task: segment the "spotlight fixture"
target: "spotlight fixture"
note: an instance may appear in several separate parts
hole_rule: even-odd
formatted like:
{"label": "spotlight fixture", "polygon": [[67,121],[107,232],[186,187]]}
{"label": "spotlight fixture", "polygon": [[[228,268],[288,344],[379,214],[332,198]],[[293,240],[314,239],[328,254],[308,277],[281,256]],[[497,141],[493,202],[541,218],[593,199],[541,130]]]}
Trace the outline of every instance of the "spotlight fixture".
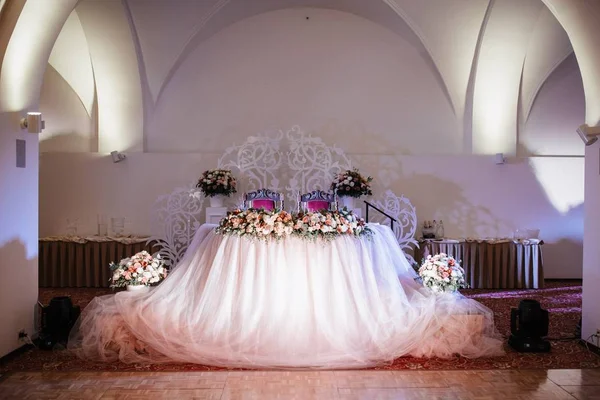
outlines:
{"label": "spotlight fixture", "polygon": [[29,133],[34,133],[39,134],[45,127],[45,121],[42,120],[42,114],[39,112],[28,112],[26,118],[21,118],[20,125],[22,129],[27,128]]}
{"label": "spotlight fixture", "polygon": [[52,350],[54,346],[58,343],[65,345],[68,341],[69,333],[80,315],[80,307],[73,305],[71,298],[68,296],[52,297],[48,306],[44,306],[41,302],[37,302],[41,309],[41,332],[38,341],[41,349]]}
{"label": "spotlight fixture", "polygon": [[548,329],[549,323],[547,310],[543,310],[539,302],[531,299],[525,299],[520,302],[518,309],[514,308],[511,309],[511,335],[508,342],[511,347],[520,352],[550,352],[550,342],[542,339],[548,335]]}
{"label": "spotlight fixture", "polygon": [[594,144],[598,140],[598,136],[600,136],[600,126],[590,127],[586,124],[582,124],[576,131],[583,142],[587,146]]}
{"label": "spotlight fixture", "polygon": [[112,158],[113,162],[116,163],[120,162],[126,159],[126,155],[115,150],[110,153]]}

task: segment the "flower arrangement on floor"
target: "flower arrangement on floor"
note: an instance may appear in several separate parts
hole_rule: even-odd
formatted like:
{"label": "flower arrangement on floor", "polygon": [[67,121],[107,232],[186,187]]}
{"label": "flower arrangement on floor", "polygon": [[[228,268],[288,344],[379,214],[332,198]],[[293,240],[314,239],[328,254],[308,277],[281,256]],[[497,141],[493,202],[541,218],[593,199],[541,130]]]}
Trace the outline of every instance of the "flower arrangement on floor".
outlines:
{"label": "flower arrangement on floor", "polygon": [[361,175],[357,168],[352,169],[354,170],[347,170],[341,173],[335,175],[333,182],[331,184],[331,189],[340,197],[351,197],[358,198],[364,195],[372,196],[371,183],[373,179],[371,176],[365,177]]}
{"label": "flower arrangement on floor", "polygon": [[231,170],[221,169],[206,170],[199,179],[196,187],[199,188],[206,197],[211,197],[219,195],[228,196],[237,192],[236,187],[237,183],[236,179],[233,175]]}
{"label": "flower arrangement on floor", "polygon": [[433,256],[429,255],[424,259],[421,266],[417,271],[422,280],[424,285],[436,293],[451,292],[456,292],[459,288],[468,288],[464,275],[464,270],[454,258],[444,253],[440,253]]}
{"label": "flower arrangement on floor", "polygon": [[110,280],[111,283],[110,288],[117,288],[129,286],[149,286],[157,283],[167,277],[167,269],[163,260],[161,258],[159,253],[153,256],[146,251],[142,251],[129,258],[122,259],[118,264],[112,262],[109,266],[113,274]]}
{"label": "flower arrangement on floor", "polygon": [[289,236],[297,236],[309,239],[323,238],[330,239],[343,235],[359,236],[372,233],[362,218],[358,218],[350,211],[324,211],[301,213],[293,215],[285,211],[277,210],[252,209],[242,210],[229,211],[216,228],[216,233],[241,236],[262,239],[279,239]]}

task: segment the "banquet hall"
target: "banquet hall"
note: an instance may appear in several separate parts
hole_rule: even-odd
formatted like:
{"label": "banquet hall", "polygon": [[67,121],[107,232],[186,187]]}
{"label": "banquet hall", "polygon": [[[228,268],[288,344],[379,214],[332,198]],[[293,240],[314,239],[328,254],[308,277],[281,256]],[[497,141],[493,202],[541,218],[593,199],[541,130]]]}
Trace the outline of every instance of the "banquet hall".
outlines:
{"label": "banquet hall", "polygon": [[[600,394],[598,283],[600,212],[599,148],[600,122],[600,2],[583,0],[0,0],[0,171],[0,268],[0,398],[37,398],[58,393],[65,398],[157,397],[178,398],[473,398],[479,396],[550,398],[585,398]],[[296,370],[182,363],[159,366],[149,363],[97,363],[72,356],[63,348],[41,349],[42,312],[53,298],[67,296],[82,310],[96,297],[112,294],[109,265],[161,241],[163,252],[178,263],[204,223],[215,223],[242,203],[244,193],[262,187],[283,192],[288,211],[297,210],[297,193],[328,188],[331,172],[354,168],[373,178],[371,195],[357,199],[354,210],[371,223],[391,224],[381,210],[396,219],[395,237],[408,259],[420,263],[425,252],[456,251],[470,287],[459,291],[468,299],[491,309],[506,355],[475,358],[399,357],[389,363],[357,369]],[[549,314],[550,353],[520,353],[508,345],[511,311],[524,299],[537,299]],[[193,188],[204,170],[230,168],[240,183],[239,191],[216,208]],[[489,263],[482,261],[481,248],[501,243],[514,249],[534,238],[538,254],[508,260],[505,252],[489,253]],[[198,208],[184,215],[179,238],[165,232],[169,217],[181,213],[168,206],[183,193]],[[444,222],[443,243],[422,240],[423,226],[434,220]],[[317,154],[311,168],[319,183],[310,180],[292,156]]]}

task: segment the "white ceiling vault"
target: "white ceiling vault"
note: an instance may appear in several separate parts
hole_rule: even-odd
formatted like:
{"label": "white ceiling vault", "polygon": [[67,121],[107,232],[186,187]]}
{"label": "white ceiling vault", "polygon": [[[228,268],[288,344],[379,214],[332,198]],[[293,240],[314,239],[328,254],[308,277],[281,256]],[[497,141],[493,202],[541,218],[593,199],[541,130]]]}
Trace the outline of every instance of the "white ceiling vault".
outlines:
{"label": "white ceiling vault", "polygon": [[[129,99],[126,104],[110,105],[111,112],[119,113],[118,108],[140,116],[152,111],[158,103],[165,88],[189,55],[203,42],[220,31],[240,21],[261,14],[288,8],[306,8],[308,18],[311,8],[324,8],[350,13],[369,20],[393,32],[419,51],[436,77],[460,125],[465,121],[472,125],[473,132],[486,131],[488,136],[472,135],[472,151],[485,152],[480,143],[488,141],[490,131],[517,131],[519,123],[527,120],[536,96],[546,79],[573,51],[567,34],[542,0],[245,0],[81,0],[66,24],[50,59],[50,63],[74,89],[89,113],[97,90],[99,109],[107,96]],[[137,87],[112,89],[107,94],[97,87],[102,83],[136,79],[143,84]],[[87,41],[87,45],[76,46],[79,52],[60,52],[60,48],[66,40]],[[74,73],[75,65],[88,76],[93,72],[96,86],[91,88],[89,81]],[[111,42],[129,40],[132,44],[115,50],[108,47]],[[504,110],[491,116],[487,114],[490,108]],[[104,60],[119,60],[110,65]],[[132,99],[140,98],[138,106]],[[90,57],[82,56],[88,50]]]}
{"label": "white ceiling vault", "polygon": [[[464,114],[466,93],[478,43],[485,41],[488,47],[496,49],[508,40],[504,35],[520,27],[527,36],[523,44],[525,51],[515,51],[513,42],[509,43],[506,65],[514,62],[523,73],[523,111],[527,115],[536,94],[544,80],[572,50],[568,37],[558,22],[540,0],[504,0],[500,2],[485,0],[375,0],[371,1],[357,0],[203,0],[199,1],[179,0],[126,0],[147,66],[146,74],[153,100],[157,101],[162,90],[193,48],[220,30],[243,19],[266,12],[293,7],[311,7],[335,9],[361,16],[390,29],[427,53],[443,82],[457,117]],[[477,66],[480,73],[496,74],[495,70],[505,65],[488,66],[483,63]],[[491,24],[497,26],[498,30],[486,29]],[[169,30],[169,36],[162,35],[165,29]]]}

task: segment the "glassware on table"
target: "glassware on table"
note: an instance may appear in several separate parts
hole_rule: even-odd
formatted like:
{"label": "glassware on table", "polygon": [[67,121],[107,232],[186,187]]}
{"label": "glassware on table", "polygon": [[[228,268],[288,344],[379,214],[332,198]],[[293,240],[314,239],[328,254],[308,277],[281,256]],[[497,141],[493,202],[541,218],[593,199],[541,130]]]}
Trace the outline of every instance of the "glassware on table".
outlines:
{"label": "glassware on table", "polygon": [[66,218],[67,226],[66,233],[67,231],[67,236],[77,236],[77,230],[79,222],[78,218]]}
{"label": "glassware on table", "polygon": [[97,218],[98,232],[98,236],[107,236],[108,234],[108,226],[106,216],[103,214],[98,214]]}
{"label": "glassware on table", "polygon": [[527,235],[527,239],[539,239],[540,229],[526,229]]}
{"label": "glassware on table", "polygon": [[133,224],[133,223],[131,220],[127,219],[125,219],[124,226],[124,235],[129,237],[134,235]]}
{"label": "glassware on table", "polygon": [[108,227],[106,223],[98,223],[98,236],[107,236],[108,234]]}
{"label": "glassware on table", "polygon": [[112,232],[114,236],[118,237],[122,236],[124,232],[125,218],[121,217],[117,217],[115,218],[111,218],[111,226]]}
{"label": "glassware on table", "polygon": [[527,236],[528,236],[527,232],[525,229],[519,228],[520,229],[516,229],[513,233],[513,239],[516,240],[524,240],[528,238]]}

